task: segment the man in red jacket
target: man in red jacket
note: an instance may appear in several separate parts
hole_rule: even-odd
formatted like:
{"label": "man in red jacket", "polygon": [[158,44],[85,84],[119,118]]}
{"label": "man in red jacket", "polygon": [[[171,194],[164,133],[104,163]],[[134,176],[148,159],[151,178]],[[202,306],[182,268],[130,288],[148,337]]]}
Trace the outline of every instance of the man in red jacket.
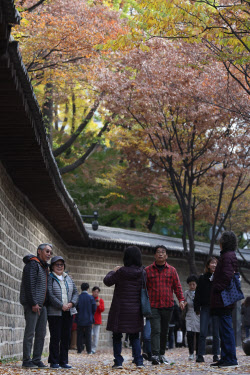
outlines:
{"label": "man in red jacket", "polygon": [[94,315],[94,323],[92,327],[92,348],[91,352],[94,354],[96,352],[98,343],[100,330],[100,326],[102,323],[102,319],[101,314],[104,310],[104,303],[103,299],[99,298],[100,289],[98,286],[94,286],[92,290],[92,294],[95,299],[97,307],[96,311]]}
{"label": "man in red jacket", "polygon": [[146,268],[147,280],[147,286],[152,313],[150,320],[151,326],[151,339],[152,361],[153,366],[162,363],[168,364],[168,359],[164,356],[165,352],[169,327],[169,323],[171,319],[174,306],[174,301],[173,292],[174,292],[179,301],[181,309],[185,307],[182,289],[176,269],[168,264],[166,261],[168,256],[166,247],[162,245],[158,245],[154,250],[155,258],[155,262]]}

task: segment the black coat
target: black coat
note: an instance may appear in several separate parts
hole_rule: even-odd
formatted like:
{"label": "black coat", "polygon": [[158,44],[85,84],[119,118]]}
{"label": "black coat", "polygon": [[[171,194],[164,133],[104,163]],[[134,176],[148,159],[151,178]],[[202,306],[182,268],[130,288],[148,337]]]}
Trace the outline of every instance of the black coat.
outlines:
{"label": "black coat", "polygon": [[103,281],[106,286],[110,286],[115,285],[113,297],[109,313],[107,326],[107,330],[118,333],[135,333],[143,331],[143,317],[141,311],[141,301],[140,297],[142,285],[142,276],[143,268],[135,266],[127,267],[123,266],[118,270],[109,272],[106,276]]}
{"label": "black coat", "polygon": [[210,279],[212,275],[212,273],[208,272],[207,273],[200,275],[195,293],[194,304],[194,308],[195,312],[200,312],[200,308],[202,307],[206,307],[210,306],[211,293],[211,289],[212,283]]}
{"label": "black coat", "polygon": [[48,264],[40,260],[37,256],[31,254],[24,257],[23,261],[25,264],[23,271],[21,286],[20,295],[20,301],[22,305],[27,305],[31,307],[37,304],[41,307],[44,305],[47,299],[48,270]]}

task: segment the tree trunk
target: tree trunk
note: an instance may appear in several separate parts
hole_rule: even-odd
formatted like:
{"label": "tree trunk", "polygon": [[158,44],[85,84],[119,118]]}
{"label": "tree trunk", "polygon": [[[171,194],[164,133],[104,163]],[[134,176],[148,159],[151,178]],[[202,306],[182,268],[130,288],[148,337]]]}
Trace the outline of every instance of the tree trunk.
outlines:
{"label": "tree trunk", "polygon": [[49,82],[50,83],[46,83],[45,90],[45,97],[42,111],[43,115],[43,119],[47,134],[48,134],[50,144],[52,147],[52,139],[53,119],[53,99],[52,95],[53,85]]}

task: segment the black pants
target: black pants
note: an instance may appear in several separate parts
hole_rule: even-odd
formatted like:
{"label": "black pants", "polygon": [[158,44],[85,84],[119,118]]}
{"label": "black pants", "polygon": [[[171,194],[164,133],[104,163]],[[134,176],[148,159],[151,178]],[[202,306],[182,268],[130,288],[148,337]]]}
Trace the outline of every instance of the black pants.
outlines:
{"label": "black pants", "polygon": [[50,334],[49,357],[48,362],[52,364],[58,364],[63,365],[68,363],[68,350],[70,341],[72,322],[72,317],[69,311],[62,311],[62,316],[48,316]]}
{"label": "black pants", "polygon": [[194,352],[194,336],[196,339],[196,355],[198,355],[198,350],[199,338],[199,334],[201,333],[197,332],[187,331],[187,339],[189,351],[189,354],[193,354]]}
{"label": "black pants", "polygon": [[77,329],[77,349],[78,353],[81,353],[83,349],[83,343],[85,343],[87,352],[89,355],[91,352],[91,338],[92,326],[79,326],[78,324]]}

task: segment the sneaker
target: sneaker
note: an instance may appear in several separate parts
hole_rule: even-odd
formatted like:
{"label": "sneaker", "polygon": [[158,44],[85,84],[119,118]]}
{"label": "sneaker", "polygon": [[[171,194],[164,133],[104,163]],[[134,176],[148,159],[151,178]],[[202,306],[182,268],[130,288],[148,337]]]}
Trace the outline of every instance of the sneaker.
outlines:
{"label": "sneaker", "polygon": [[123,366],[121,365],[117,365],[115,363],[112,367],[112,369],[123,369]]}
{"label": "sneaker", "polygon": [[50,364],[50,368],[55,369],[61,369],[61,366],[58,364]]}
{"label": "sneaker", "polygon": [[46,365],[41,361],[37,362],[33,362],[33,364],[34,364],[39,368],[48,368],[48,366]]}
{"label": "sneaker", "polygon": [[142,365],[137,365],[137,368],[145,368],[144,364],[140,364]]}
{"label": "sneaker", "polygon": [[197,360],[196,358],[196,362],[201,363],[201,362],[205,362],[204,357],[202,355],[198,355]]}
{"label": "sneaker", "polygon": [[234,364],[229,363],[225,362],[221,362],[219,366],[217,367],[222,368],[226,368],[235,367],[233,368],[238,367],[238,363]]}
{"label": "sneaker", "polygon": [[31,361],[27,362],[23,362],[22,367],[25,368],[31,368],[32,369],[33,368],[34,369],[39,367],[36,365]]}
{"label": "sneaker", "polygon": [[150,358],[152,359],[152,364],[155,365],[160,365],[161,364],[160,357],[158,355],[154,355]]}
{"label": "sneaker", "polygon": [[160,362],[164,364],[169,364],[169,362],[167,358],[163,355],[160,355]]}
{"label": "sneaker", "polygon": [[95,350],[91,350],[91,353],[94,354],[97,352]]}
{"label": "sneaker", "polygon": [[194,358],[194,354],[190,354],[188,358],[189,360],[193,360]]}
{"label": "sneaker", "polygon": [[72,367],[72,366],[68,364],[64,364],[59,366],[62,368],[67,369],[71,369]]}
{"label": "sneaker", "polygon": [[218,355],[213,355],[213,362],[218,362],[219,360],[219,359]]}

